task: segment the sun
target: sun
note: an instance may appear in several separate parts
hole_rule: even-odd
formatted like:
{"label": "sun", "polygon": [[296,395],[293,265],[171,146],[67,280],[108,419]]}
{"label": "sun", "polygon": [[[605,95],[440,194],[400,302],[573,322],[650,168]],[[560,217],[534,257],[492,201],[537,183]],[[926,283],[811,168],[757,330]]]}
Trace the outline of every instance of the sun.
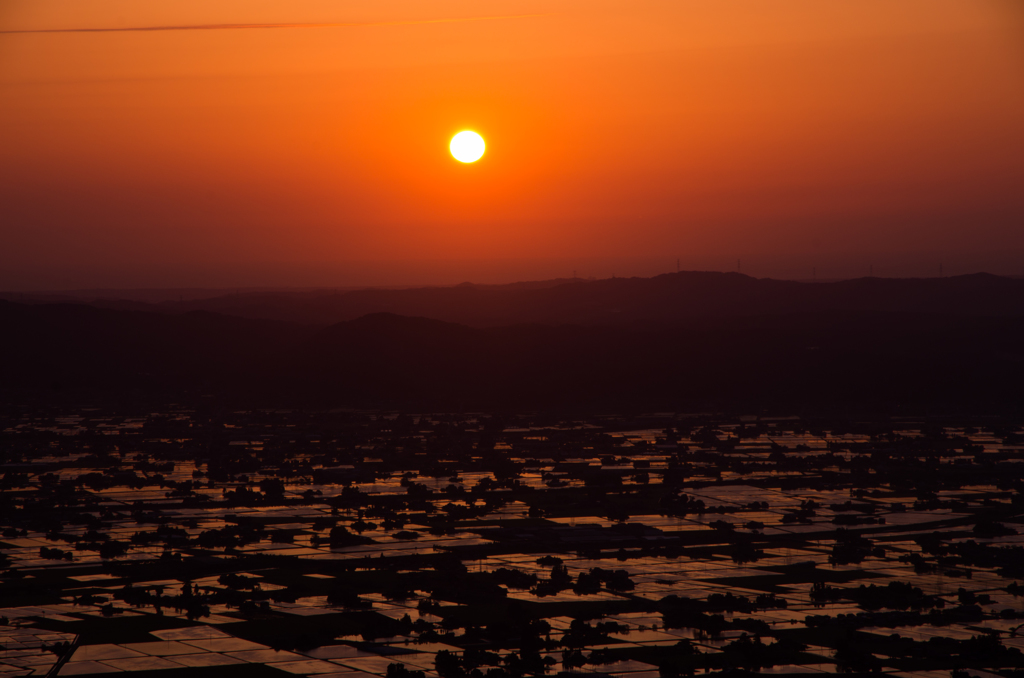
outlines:
{"label": "sun", "polygon": [[485,148],[485,143],[483,138],[475,132],[471,131],[461,131],[452,138],[450,142],[450,151],[453,157],[463,163],[471,163],[476,161],[484,154]]}

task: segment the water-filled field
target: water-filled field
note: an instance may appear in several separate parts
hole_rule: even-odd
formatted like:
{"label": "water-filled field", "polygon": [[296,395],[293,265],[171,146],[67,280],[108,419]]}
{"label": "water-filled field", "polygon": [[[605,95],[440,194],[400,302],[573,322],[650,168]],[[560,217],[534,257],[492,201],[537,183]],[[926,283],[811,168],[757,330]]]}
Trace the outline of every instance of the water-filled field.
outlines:
{"label": "water-filled field", "polygon": [[404,678],[598,673],[624,678],[656,678],[710,672],[810,673],[879,672],[894,675],[1011,675],[1024,667],[1024,534],[1024,436],[1019,422],[998,419],[837,421],[672,413],[564,418],[548,415],[422,414],[343,411],[210,411],[173,406],[154,413],[10,410],[1,416],[0,676],[134,674],[166,677],[297,675]]}

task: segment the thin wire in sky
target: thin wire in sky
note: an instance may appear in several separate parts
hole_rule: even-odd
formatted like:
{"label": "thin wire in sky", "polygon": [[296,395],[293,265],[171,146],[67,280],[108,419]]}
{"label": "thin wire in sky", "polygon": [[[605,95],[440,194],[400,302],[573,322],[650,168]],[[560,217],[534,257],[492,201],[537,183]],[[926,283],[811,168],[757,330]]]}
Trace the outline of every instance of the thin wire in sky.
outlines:
{"label": "thin wire in sky", "polygon": [[248,30],[253,29],[292,29],[393,26],[435,24],[528,18],[546,16],[543,14],[524,14],[520,15],[507,15],[399,21],[373,22],[298,23],[244,23],[176,25],[129,27],[67,28],[41,29],[0,30],[0,34],[49,34],[72,33],[106,33],[184,31]]}

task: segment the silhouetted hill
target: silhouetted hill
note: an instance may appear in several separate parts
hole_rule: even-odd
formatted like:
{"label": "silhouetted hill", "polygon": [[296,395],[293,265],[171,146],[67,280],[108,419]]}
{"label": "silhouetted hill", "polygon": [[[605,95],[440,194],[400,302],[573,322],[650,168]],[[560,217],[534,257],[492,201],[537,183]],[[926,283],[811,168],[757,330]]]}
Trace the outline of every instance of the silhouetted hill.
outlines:
{"label": "silhouetted hill", "polygon": [[189,385],[233,377],[243,370],[260,369],[260,362],[276,355],[311,330],[273,321],[251,320],[199,311],[176,315],[137,311],[116,311],[75,304],[29,305],[0,301],[0,383],[4,386],[20,385],[100,388],[148,384],[172,387]]}
{"label": "silhouetted hill", "polygon": [[376,314],[322,328],[201,313],[177,315],[98,309],[73,305],[26,305],[0,302],[0,380],[9,399],[23,392],[88,394],[97,392],[210,393],[252,404],[285,405],[307,404],[415,408],[637,408],[684,409],[713,407],[784,410],[842,406],[871,409],[966,407],[978,411],[1019,408],[1024,401],[1024,317],[971,318],[944,314],[902,314],[871,312],[821,312],[693,319],[687,326],[617,325],[520,325],[498,328],[475,328],[431,319]]}
{"label": "silhouetted hill", "polygon": [[617,278],[601,280],[562,280],[495,286],[464,284],[456,286],[407,289],[371,289],[342,292],[269,291],[244,293],[190,301],[147,305],[140,302],[96,301],[94,305],[131,310],[146,309],[173,313],[201,310],[243,317],[327,325],[381,312],[418,317],[426,317],[477,327],[493,327],[527,323],[596,325],[647,323],[656,324],[686,324],[696,317],[744,317],[754,315],[825,312],[933,313],[950,315],[1003,316],[1024,314],[1024,281],[983,274],[934,279],[899,279],[867,278],[825,283],[812,283],[753,278],[736,273],[683,272],[648,278]]}

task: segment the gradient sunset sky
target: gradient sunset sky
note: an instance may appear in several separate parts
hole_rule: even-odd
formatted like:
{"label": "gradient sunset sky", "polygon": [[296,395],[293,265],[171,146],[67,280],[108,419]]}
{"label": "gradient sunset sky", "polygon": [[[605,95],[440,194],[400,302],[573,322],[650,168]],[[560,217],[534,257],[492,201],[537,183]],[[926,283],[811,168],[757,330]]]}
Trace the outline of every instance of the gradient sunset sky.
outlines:
{"label": "gradient sunset sky", "polygon": [[[935,275],[985,271],[1024,274],[1024,2],[1017,0],[663,0],[596,1],[226,0],[0,0],[0,290],[135,287],[406,284],[508,281],[563,276],[648,275],[682,268],[716,270],[795,278],[883,275]],[[478,163],[460,164],[447,152],[450,137],[464,128],[478,131],[488,148]]]}

